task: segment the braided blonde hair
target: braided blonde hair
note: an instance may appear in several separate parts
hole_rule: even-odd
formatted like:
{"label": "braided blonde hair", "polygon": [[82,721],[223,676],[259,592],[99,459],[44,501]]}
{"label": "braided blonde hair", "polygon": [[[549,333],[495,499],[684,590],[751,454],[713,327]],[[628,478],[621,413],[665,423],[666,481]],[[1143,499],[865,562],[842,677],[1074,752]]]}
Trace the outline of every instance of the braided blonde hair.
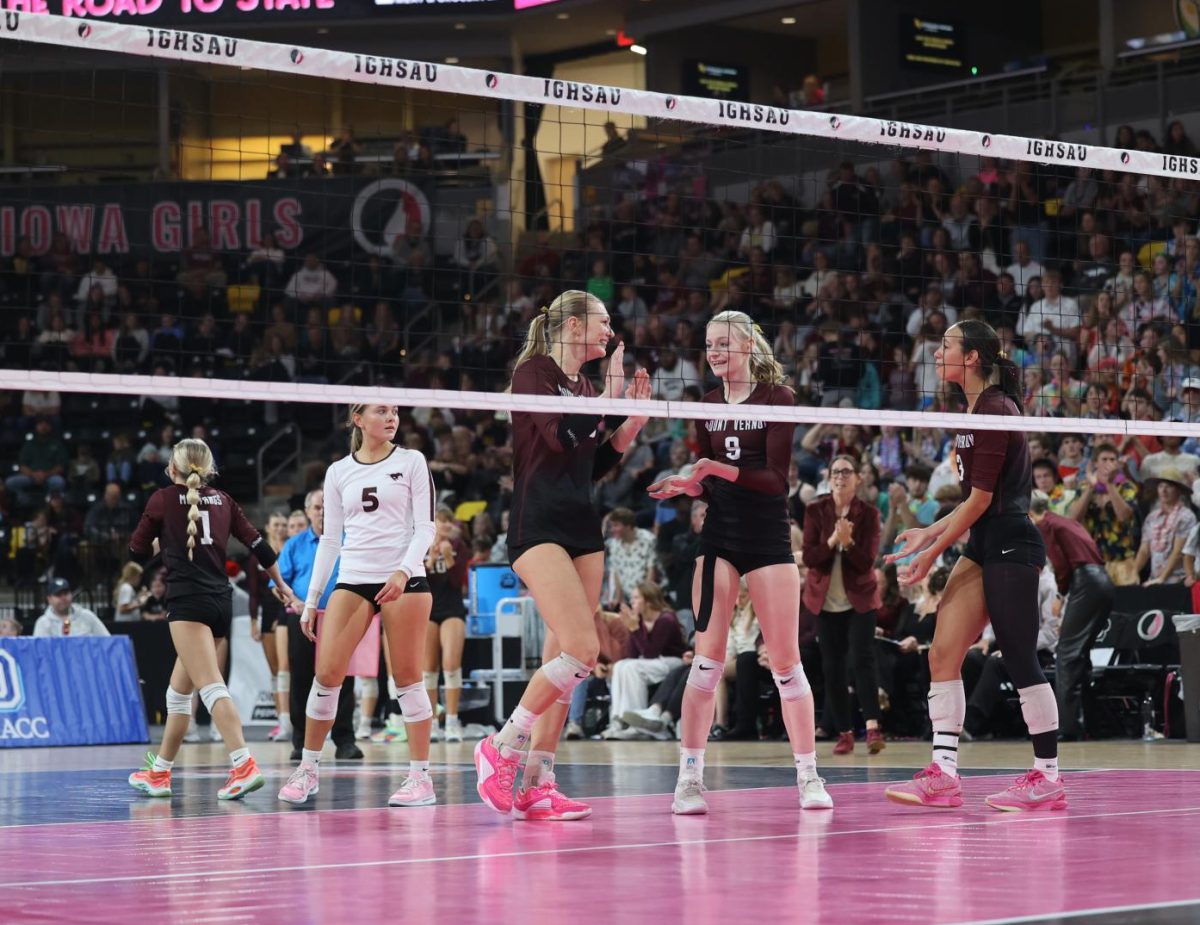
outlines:
{"label": "braided blonde hair", "polygon": [[530,324],[524,344],[514,363],[514,369],[534,356],[550,354],[551,345],[562,337],[562,330],[570,316],[586,321],[587,312],[604,308],[603,300],[582,290],[566,290],[556,297],[550,305],[541,309]]}
{"label": "braided blonde hair", "polygon": [[715,324],[726,324],[738,340],[750,346],[749,365],[752,380],[759,383],[783,384],[787,378],[781,365],[775,358],[771,347],[759,326],[745,312],[730,310],[717,313],[708,323],[709,327]]}
{"label": "braided blonde hair", "polygon": [[186,477],[188,510],[187,545],[189,561],[193,559],[193,554],[201,516],[199,509],[200,496],[199,489],[217,473],[211,450],[203,440],[188,438],[178,442],[172,450],[171,464],[177,474]]}

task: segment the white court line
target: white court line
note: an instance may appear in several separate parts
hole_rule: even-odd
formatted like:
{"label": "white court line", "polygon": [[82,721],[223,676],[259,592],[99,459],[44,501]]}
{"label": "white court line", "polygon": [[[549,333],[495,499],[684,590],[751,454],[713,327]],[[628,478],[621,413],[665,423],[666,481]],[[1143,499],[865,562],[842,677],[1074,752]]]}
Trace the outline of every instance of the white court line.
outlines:
{"label": "white court line", "polygon": [[1200,904],[1200,896],[1197,899],[1094,908],[1061,912],[1051,912],[1017,917],[981,920],[968,920],[950,925],[1017,925],[1017,923],[1031,923],[1088,916],[1184,907]]}
{"label": "white court line", "polygon": [[196,870],[184,872],[108,877],[34,881],[0,882],[0,889],[22,887],[66,886],[201,879],[236,879],[267,874],[312,871],[392,867],[426,864],[583,853],[658,848],[809,839],[816,838],[825,839],[836,836],[891,833],[908,828],[923,831],[965,828],[1003,824],[1031,825],[1049,822],[1136,816],[1149,816],[1168,813],[1176,815],[1200,814],[1200,805],[1176,808],[1072,815],[1065,813],[1026,816],[1014,818],[1008,813],[999,814],[996,818],[921,826],[889,826],[831,832],[823,828],[815,831],[768,835],[604,845],[434,857],[269,867],[250,870]]}

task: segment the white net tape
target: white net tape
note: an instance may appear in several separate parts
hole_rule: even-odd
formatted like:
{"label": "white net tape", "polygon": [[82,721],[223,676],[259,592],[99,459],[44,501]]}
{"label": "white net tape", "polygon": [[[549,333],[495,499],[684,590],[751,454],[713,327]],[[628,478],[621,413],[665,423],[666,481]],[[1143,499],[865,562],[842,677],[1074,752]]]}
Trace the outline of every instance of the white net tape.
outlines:
{"label": "white net tape", "polygon": [[[1200,174],[1200,159],[1063,142],[886,121],[865,117],[795,110],[480,70],[456,66],[227,37],[180,30],[7,11],[0,13],[0,39],[296,75],[548,105],[560,105],[715,126],[731,126],[880,146],[909,148],[1191,179]],[[0,371],[0,388],[143,395],[180,395],[200,385],[205,397],[317,403],[385,402],[414,407],[452,407],[501,410],[591,410],[601,413],[683,418],[708,418],[712,409],[690,402],[561,399],[468,391],[257,382],[7,369]],[[743,406],[737,412],[746,419],[785,419],[799,422],[846,423],[925,428],[1025,429],[1096,434],[1191,435],[1195,425],[1168,422],[1055,418],[998,419],[949,413],[800,407],[788,410]]]}

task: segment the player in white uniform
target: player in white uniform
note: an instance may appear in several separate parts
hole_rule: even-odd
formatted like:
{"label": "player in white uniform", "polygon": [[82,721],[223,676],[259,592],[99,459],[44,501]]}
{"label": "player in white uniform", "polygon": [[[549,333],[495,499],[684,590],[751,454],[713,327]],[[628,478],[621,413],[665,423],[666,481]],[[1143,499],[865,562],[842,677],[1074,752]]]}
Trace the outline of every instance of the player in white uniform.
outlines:
{"label": "player in white uniform", "polygon": [[430,734],[433,709],[423,682],[422,659],[432,600],[423,560],[435,536],[433,485],[424,455],[392,444],[398,424],[397,408],[385,405],[351,405],[351,454],[328,468],[324,485],[325,520],[300,625],[304,634],[315,641],[316,606],[340,553],[339,580],[323,614],[314,681],[307,701],[305,739],[301,764],[280,791],[279,800],[301,804],[318,791],[320,751],[335,718],[339,693],[352,655],[376,612],[381,612],[401,711],[407,724],[410,753],[410,775],[389,800],[389,806],[428,806],[437,802],[429,773]]}

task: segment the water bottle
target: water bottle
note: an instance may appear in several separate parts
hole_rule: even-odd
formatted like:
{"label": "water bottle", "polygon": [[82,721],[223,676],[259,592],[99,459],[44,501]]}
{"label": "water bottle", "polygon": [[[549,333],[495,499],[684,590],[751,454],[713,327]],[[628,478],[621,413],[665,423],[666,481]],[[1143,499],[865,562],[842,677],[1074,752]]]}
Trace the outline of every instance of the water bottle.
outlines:
{"label": "water bottle", "polygon": [[1154,728],[1154,712],[1152,699],[1148,691],[1143,698],[1141,706],[1141,714],[1143,729],[1143,742],[1155,741],[1157,737]]}

